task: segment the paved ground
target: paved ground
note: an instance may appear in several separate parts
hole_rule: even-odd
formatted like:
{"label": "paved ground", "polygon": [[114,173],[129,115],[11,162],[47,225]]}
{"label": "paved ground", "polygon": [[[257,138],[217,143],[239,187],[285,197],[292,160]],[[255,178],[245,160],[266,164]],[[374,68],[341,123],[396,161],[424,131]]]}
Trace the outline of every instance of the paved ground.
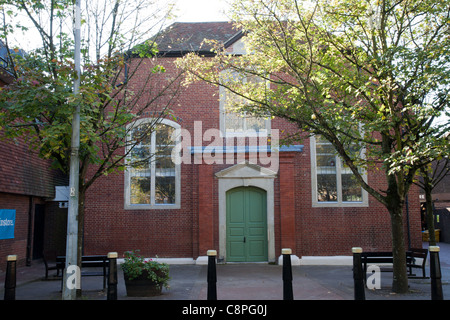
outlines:
{"label": "paved ground", "polygon": [[[283,300],[282,266],[265,264],[227,264],[217,266],[217,300]],[[293,288],[295,300],[354,300],[352,266],[320,266],[293,266]],[[170,265],[170,289],[164,289],[161,296],[149,298],[127,298],[122,272],[119,267],[118,280],[118,300],[206,300],[207,294],[207,265]],[[45,269],[42,263],[34,262],[32,266],[17,269],[16,300],[61,300],[61,281],[53,277],[53,271],[49,280],[44,280]],[[402,295],[391,293],[392,273],[382,273],[382,285],[380,290],[366,290],[366,300],[431,300],[431,279],[409,279],[410,293]],[[106,293],[102,289],[102,277],[82,277],[83,300],[106,300]],[[440,254],[442,277],[442,286],[445,300],[450,300],[450,244],[439,243],[441,250]],[[0,275],[0,299],[4,298],[4,275]],[[429,275],[429,266],[426,273]]]}

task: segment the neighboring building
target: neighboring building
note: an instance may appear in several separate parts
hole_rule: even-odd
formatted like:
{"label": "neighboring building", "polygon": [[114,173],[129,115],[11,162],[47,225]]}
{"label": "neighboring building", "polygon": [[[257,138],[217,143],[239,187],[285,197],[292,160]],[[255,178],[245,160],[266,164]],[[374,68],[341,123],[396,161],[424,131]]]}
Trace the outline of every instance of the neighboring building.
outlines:
{"label": "neighboring building", "polygon": [[[433,172],[438,172],[442,178],[432,191],[432,195],[434,215],[434,223],[435,229],[439,229],[439,241],[442,242],[450,243],[450,173],[443,176],[445,161],[435,162],[432,164]],[[420,200],[422,207],[422,230],[428,230],[425,215],[426,210],[425,207],[425,194],[423,189],[420,189]]]}
{"label": "neighboring building", "polygon": [[[139,248],[144,256],[183,259],[187,262],[204,261],[207,250],[216,249],[220,261],[277,261],[283,248],[291,248],[296,257],[351,255],[351,248],[357,246],[367,250],[388,250],[391,246],[391,229],[390,216],[386,209],[351,180],[351,174],[340,164],[340,160],[331,152],[327,141],[305,138],[301,144],[281,148],[278,155],[279,163],[275,163],[276,154],[266,147],[266,141],[276,129],[296,131],[295,125],[278,118],[269,120],[238,116],[228,110],[222,96],[222,88],[196,82],[180,92],[173,104],[174,119],[165,119],[158,130],[134,151],[135,157],[154,151],[159,147],[174,148],[168,137],[175,130],[191,133],[192,148],[183,149],[183,163],[177,164],[171,162],[169,151],[146,165],[129,169],[122,173],[101,177],[90,187],[86,199],[84,245],[85,254],[104,254],[111,251],[122,252]],[[167,73],[161,76],[162,83],[177,71],[174,63],[176,59],[191,51],[204,54],[206,60],[211,53],[208,48],[200,46],[204,38],[222,41],[229,53],[243,53],[242,33],[226,22],[205,23],[175,23],[166,31],[158,42],[160,53],[157,63],[164,65]],[[405,216],[405,242],[410,242],[412,247],[422,247],[419,197],[417,189],[412,187]],[[208,139],[209,129],[221,130],[220,142],[224,141],[224,147],[215,146],[213,154],[209,148],[212,142]],[[369,172],[366,179],[376,188],[382,189],[384,176],[376,172]],[[269,150],[264,158],[260,151],[255,163],[249,162],[257,151]],[[150,72],[150,63],[143,66],[140,73]],[[250,134],[249,127],[259,133],[259,140]],[[145,123],[150,119],[143,117],[136,125]],[[241,138],[246,140],[245,146],[238,145]]]}
{"label": "neighboring building", "polygon": [[[58,249],[61,255],[65,250],[64,244],[65,238],[63,237],[55,241],[58,231],[65,237],[65,223],[68,209],[59,208],[59,203],[53,201],[55,197],[55,186],[62,186],[67,185],[67,179],[57,171],[50,169],[50,161],[43,160],[30,150],[25,138],[9,141],[0,136],[0,274],[6,270],[6,255],[18,255],[18,266],[30,265],[33,259],[42,258],[44,248],[56,253],[56,243],[62,243],[62,250]],[[0,86],[4,86],[13,82],[14,78],[11,73],[6,62],[6,48],[0,41]],[[55,222],[60,223],[56,228]]]}
{"label": "neighboring building", "polygon": [[12,75],[11,70],[9,66],[10,64],[8,61],[8,52],[6,47],[2,41],[0,39],[0,87],[4,86],[12,82],[14,79]]}

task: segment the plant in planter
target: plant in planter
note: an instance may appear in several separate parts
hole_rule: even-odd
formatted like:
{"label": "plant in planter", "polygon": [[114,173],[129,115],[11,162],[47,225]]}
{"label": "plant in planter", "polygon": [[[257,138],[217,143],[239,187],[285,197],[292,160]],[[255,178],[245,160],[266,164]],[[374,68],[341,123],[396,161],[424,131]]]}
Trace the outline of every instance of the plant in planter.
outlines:
{"label": "plant in planter", "polygon": [[134,250],[132,251],[128,251],[124,253],[124,262],[121,266],[124,273],[125,284],[128,296],[142,297],[143,296],[152,296],[161,294],[162,288],[164,287],[169,288],[169,267],[167,264],[158,262],[153,260],[146,260],[137,253],[140,250]]}

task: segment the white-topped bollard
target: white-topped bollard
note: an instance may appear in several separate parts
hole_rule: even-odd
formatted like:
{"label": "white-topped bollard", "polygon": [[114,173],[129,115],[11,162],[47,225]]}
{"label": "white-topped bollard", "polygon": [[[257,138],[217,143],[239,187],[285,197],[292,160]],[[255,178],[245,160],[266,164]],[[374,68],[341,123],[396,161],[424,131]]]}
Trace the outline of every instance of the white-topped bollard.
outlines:
{"label": "white-topped bollard", "polygon": [[216,257],[217,255],[217,251],[215,250],[208,250],[207,252],[207,256],[212,256]]}
{"label": "white-topped bollard", "polygon": [[217,293],[216,284],[217,280],[216,269],[216,261],[217,251],[215,250],[209,250],[207,251],[208,261],[208,270],[207,277],[208,287],[207,296],[207,300],[217,300]]}
{"label": "white-topped bollard", "polygon": [[361,256],[363,251],[362,248],[358,247],[354,247],[352,248],[353,258],[353,267],[354,289],[354,299],[357,300],[365,300],[365,288],[364,281],[365,275],[363,274]]}
{"label": "white-topped bollard", "polygon": [[352,249],[352,253],[362,253],[363,251],[361,247],[353,247]]}
{"label": "white-topped bollard", "polygon": [[109,261],[108,274],[108,283],[107,300],[117,300],[117,260],[118,256],[117,252],[110,252],[106,255]]}
{"label": "white-topped bollard", "polygon": [[430,267],[431,289],[431,296],[432,300],[443,300],[443,293],[441,280],[440,257],[439,259],[440,246],[429,246],[430,258]]}
{"label": "white-topped bollard", "polygon": [[6,273],[5,282],[4,289],[5,287],[4,296],[4,300],[15,300],[16,278],[16,267],[17,255],[8,255],[7,258],[7,262]]}
{"label": "white-topped bollard", "polygon": [[293,296],[292,279],[293,279],[292,274],[291,258],[292,250],[289,248],[284,248],[282,249],[283,261],[283,272],[282,276],[283,284],[283,300],[293,300]]}

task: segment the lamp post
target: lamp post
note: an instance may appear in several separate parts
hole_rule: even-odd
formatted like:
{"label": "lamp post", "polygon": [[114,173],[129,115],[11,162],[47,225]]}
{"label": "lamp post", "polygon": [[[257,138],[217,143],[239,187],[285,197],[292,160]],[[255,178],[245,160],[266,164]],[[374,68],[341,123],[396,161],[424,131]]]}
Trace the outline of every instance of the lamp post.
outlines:
{"label": "lamp post", "polygon": [[[70,168],[69,185],[70,193],[68,209],[67,234],[66,247],[66,257],[62,295],[63,300],[72,300],[76,299],[76,286],[68,286],[67,279],[67,270],[69,266],[77,265],[78,235],[78,205],[79,183],[79,156],[80,134],[80,106],[78,103],[73,115],[72,126],[71,152],[70,163]],[[75,46],[74,57],[77,76],[74,81],[73,92],[75,96],[79,93],[81,70],[80,62],[81,22],[81,0],[76,0],[75,17],[75,28],[74,32],[75,42]]]}

